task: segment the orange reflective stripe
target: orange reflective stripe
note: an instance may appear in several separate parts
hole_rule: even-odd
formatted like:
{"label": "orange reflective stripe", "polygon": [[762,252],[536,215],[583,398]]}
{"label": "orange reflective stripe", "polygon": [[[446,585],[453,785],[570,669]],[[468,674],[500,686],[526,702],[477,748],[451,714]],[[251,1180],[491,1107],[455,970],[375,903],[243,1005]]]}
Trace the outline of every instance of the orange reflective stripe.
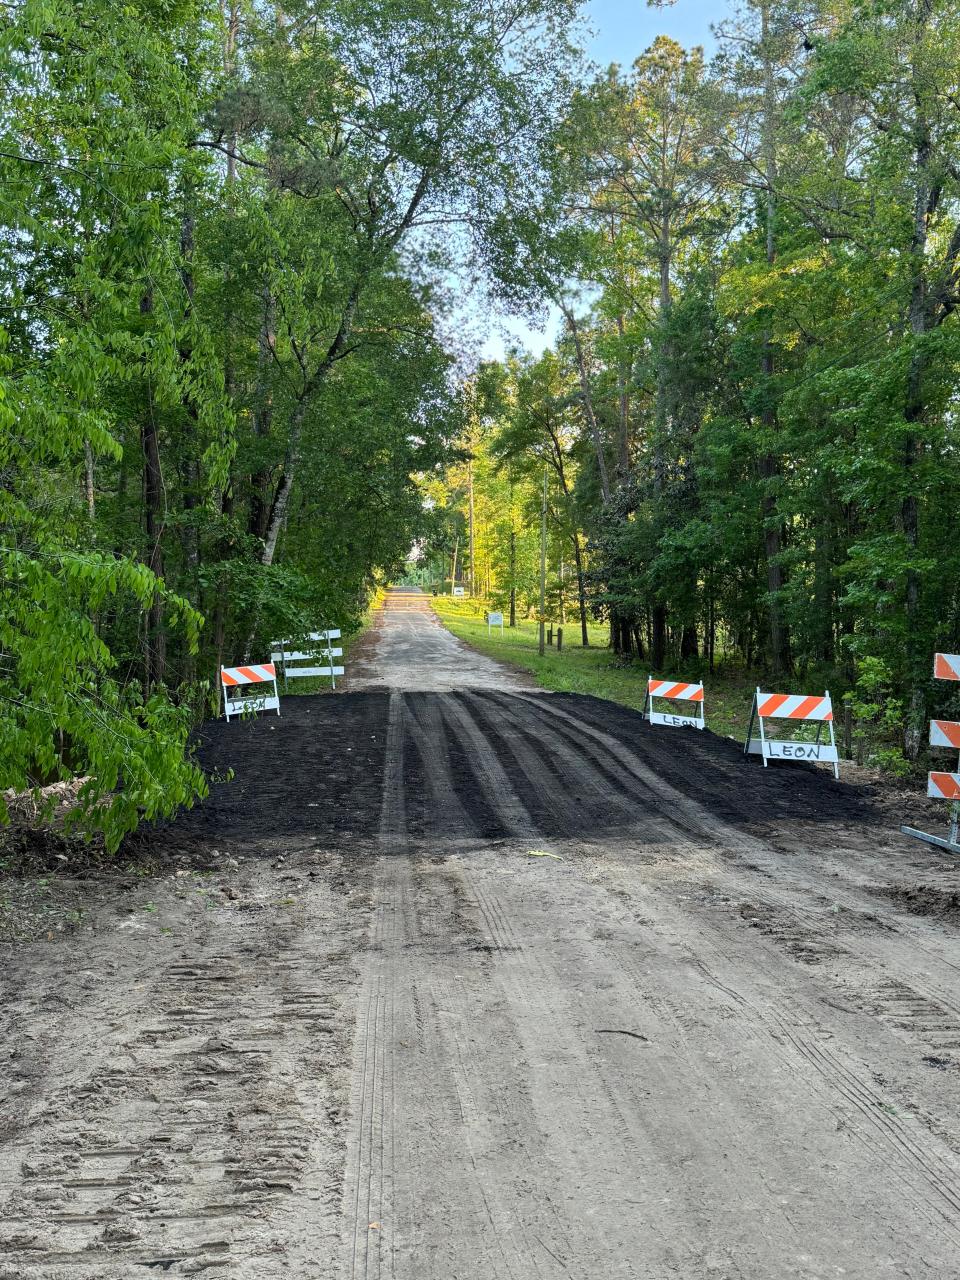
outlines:
{"label": "orange reflective stripe", "polygon": [[931,783],[944,798],[952,800],[960,799],[960,786],[956,776],[950,773],[931,772],[928,776]]}
{"label": "orange reflective stripe", "polygon": [[960,679],[960,671],[958,667],[957,655],[949,654],[935,653],[934,675],[936,678],[956,681]]}
{"label": "orange reflective stripe", "polygon": [[775,694],[767,698],[758,708],[758,713],[761,717],[766,716],[772,716],[787,700],[790,695],[780,694]]}
{"label": "orange reflective stripe", "polygon": [[704,690],[701,688],[689,696],[689,700],[697,702],[702,702],[704,699]]}
{"label": "orange reflective stripe", "polygon": [[261,678],[255,669],[247,667],[239,667],[235,669],[250,682],[258,682]]}
{"label": "orange reflective stripe", "polygon": [[660,691],[659,696],[667,698],[674,698],[680,696],[688,687],[686,681],[671,685],[669,688]]}
{"label": "orange reflective stripe", "polygon": [[788,714],[790,718],[804,719],[821,704],[824,700],[822,696],[809,696]]}

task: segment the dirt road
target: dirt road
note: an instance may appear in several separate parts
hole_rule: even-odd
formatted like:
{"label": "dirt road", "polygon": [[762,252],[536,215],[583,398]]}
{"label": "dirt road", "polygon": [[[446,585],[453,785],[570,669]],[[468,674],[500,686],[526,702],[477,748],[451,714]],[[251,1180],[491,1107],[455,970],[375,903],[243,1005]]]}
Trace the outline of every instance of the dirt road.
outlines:
{"label": "dirt road", "polygon": [[[203,752],[210,767],[237,772],[206,804],[140,846],[81,923],[7,949],[4,1039],[8,1096],[0,1113],[0,1172],[6,1208],[0,1277],[21,1280],[127,1280],[152,1273],[262,1280],[605,1280],[612,1277],[754,1280],[960,1276],[960,872],[947,856],[901,839],[878,793],[801,766],[764,769],[713,735],[646,727],[634,713],[595,699],[529,692],[441,637],[424,601],[394,596],[362,659],[353,693],[285,700],[282,719],[211,727]],[[398,650],[426,655],[441,649],[436,691],[425,655],[414,683]]]}

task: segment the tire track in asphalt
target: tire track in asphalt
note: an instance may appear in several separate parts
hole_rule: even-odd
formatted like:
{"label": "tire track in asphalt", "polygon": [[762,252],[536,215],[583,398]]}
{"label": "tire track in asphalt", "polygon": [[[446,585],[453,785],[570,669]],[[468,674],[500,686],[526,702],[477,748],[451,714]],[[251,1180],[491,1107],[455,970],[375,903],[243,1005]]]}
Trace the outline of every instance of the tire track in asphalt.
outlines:
{"label": "tire track in asphalt", "polygon": [[[491,707],[486,700],[473,694],[464,696],[471,712],[496,750],[505,768],[511,763],[524,775],[547,814],[560,818],[563,834],[583,829],[585,817],[600,816],[599,804],[607,807],[633,826],[643,823],[646,816],[634,797],[615,789],[589,759],[579,761],[576,771],[570,769],[570,750],[564,738],[547,722],[540,730],[524,710],[520,710],[507,698],[497,698]],[[592,803],[588,808],[585,797]]]}

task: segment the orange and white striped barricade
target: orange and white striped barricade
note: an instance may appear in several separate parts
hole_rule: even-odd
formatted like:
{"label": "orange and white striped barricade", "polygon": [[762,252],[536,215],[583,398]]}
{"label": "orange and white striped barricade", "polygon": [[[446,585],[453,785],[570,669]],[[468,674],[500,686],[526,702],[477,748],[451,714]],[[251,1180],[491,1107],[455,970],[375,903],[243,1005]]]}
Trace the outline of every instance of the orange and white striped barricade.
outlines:
{"label": "orange and white striped barricade", "polygon": [[[743,754],[760,754],[765,768],[771,759],[832,763],[835,779],[839,778],[839,757],[834,734],[832,702],[828,690],[822,695],[799,695],[762,692],[758,686],[755,694]],[[816,742],[773,738],[767,735],[765,720],[782,720],[794,722],[817,722]],[[830,743],[820,742],[824,724],[829,728]],[[752,736],[755,721],[759,727],[759,739]]]}
{"label": "orange and white striped barricade", "polygon": [[[704,687],[702,683],[694,683],[663,678],[657,678],[648,675],[646,698],[642,715],[652,724],[659,724],[673,727],[705,729],[704,709]],[[654,711],[654,698],[693,702],[695,711],[699,713],[693,715]]]}
{"label": "orange and white striped barricade", "polygon": [[[949,830],[946,838],[932,835],[906,825],[901,825],[901,832],[955,853],[960,853],[960,755],[958,755],[957,772],[932,771],[928,773],[927,797],[951,801]],[[930,723],[930,747],[957,750],[960,754],[960,722],[934,719]],[[934,678],[943,680],[960,681],[960,655],[936,653],[934,657]]]}
{"label": "orange and white striped barricade", "polygon": [[272,661],[280,667],[284,683],[290,679],[313,677],[330,678],[334,691],[336,687],[336,676],[344,676],[344,666],[335,664],[334,659],[343,656],[343,648],[332,643],[341,638],[341,630],[336,628],[310,633],[300,649],[295,643],[291,648],[289,641],[275,642],[275,650],[271,655]]}
{"label": "orange and white striped barricade", "polygon": [[[220,674],[223,697],[224,713],[229,723],[231,716],[260,711],[275,710],[280,716],[280,701],[277,686],[275,666],[273,662],[234,667],[221,667]],[[272,685],[273,692],[241,695],[238,689],[252,685]]]}

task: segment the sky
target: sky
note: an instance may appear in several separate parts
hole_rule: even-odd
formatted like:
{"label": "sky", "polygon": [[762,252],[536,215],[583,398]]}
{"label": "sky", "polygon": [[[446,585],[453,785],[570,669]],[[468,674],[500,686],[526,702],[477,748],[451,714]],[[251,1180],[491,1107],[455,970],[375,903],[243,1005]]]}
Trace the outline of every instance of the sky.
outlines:
{"label": "sky", "polygon": [[[678,0],[670,7],[650,7],[645,0],[589,0],[584,9],[587,23],[593,34],[586,39],[587,55],[602,68],[615,61],[627,66],[648,47],[659,34],[667,34],[685,46],[703,45],[709,56],[713,48],[710,26],[727,11],[728,5],[721,0]],[[520,320],[495,322],[496,331],[490,333],[483,345],[481,355],[485,359],[501,359],[511,339],[537,354],[553,341],[557,326],[557,314],[551,314],[545,333],[532,329]]]}

